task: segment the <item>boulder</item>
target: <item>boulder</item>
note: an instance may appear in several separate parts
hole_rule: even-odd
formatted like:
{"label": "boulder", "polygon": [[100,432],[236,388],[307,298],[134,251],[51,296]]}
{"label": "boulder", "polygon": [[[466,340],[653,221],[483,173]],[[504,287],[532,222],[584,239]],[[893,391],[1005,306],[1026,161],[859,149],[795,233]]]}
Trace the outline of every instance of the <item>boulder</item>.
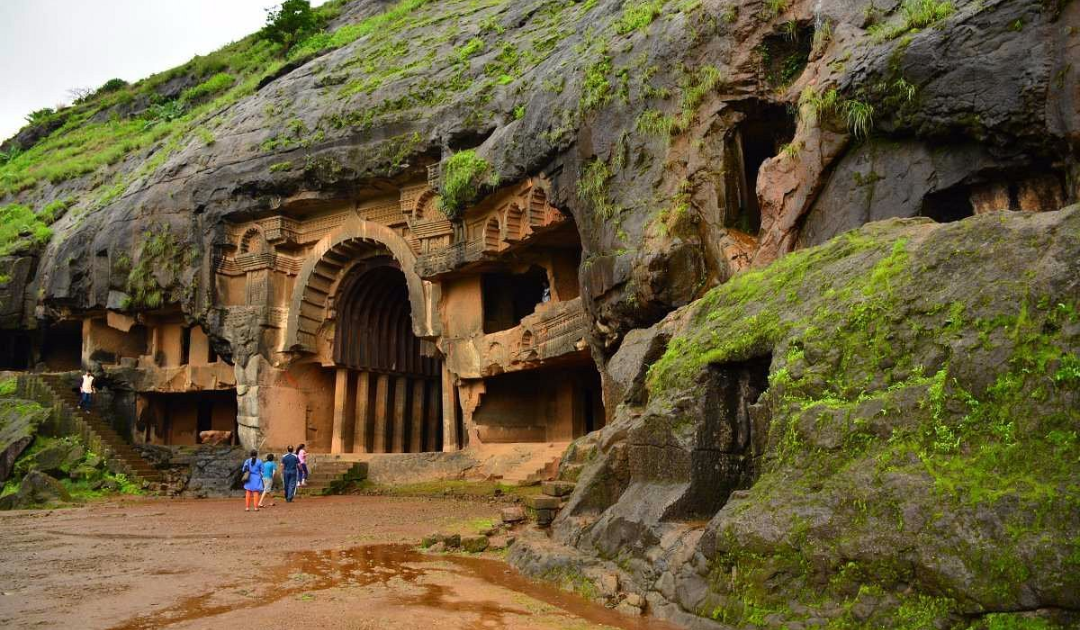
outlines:
{"label": "boulder", "polygon": [[489,546],[489,542],[488,537],[481,535],[477,535],[473,536],[466,536],[461,538],[461,548],[465,551],[471,553],[479,553],[485,551]]}
{"label": "boulder", "polygon": [[16,460],[31,443],[37,431],[38,426],[48,418],[49,411],[32,401],[17,399],[0,399],[0,483],[6,482],[10,476]]}
{"label": "boulder", "polygon": [[39,470],[31,470],[23,479],[17,492],[0,499],[0,509],[8,510],[13,509],[24,509],[59,502],[66,502],[71,500],[70,495],[60,482]]}
{"label": "boulder", "polygon": [[527,497],[526,501],[527,505],[532,508],[538,510],[546,509],[547,510],[554,510],[560,508],[560,500],[558,497],[543,495],[535,495]]}
{"label": "boulder", "polygon": [[85,453],[84,449],[81,445],[62,440],[58,440],[34,454],[31,466],[36,469],[51,475],[66,474],[70,469],[81,461]]}
{"label": "boulder", "polygon": [[199,437],[200,443],[207,445],[215,446],[229,443],[232,438],[232,431],[220,430],[213,430],[211,431],[203,431],[199,433]]}
{"label": "boulder", "polygon": [[500,513],[500,517],[503,523],[508,524],[512,524],[519,523],[526,520],[526,514],[524,509],[519,506],[513,506],[511,507],[503,508]]}

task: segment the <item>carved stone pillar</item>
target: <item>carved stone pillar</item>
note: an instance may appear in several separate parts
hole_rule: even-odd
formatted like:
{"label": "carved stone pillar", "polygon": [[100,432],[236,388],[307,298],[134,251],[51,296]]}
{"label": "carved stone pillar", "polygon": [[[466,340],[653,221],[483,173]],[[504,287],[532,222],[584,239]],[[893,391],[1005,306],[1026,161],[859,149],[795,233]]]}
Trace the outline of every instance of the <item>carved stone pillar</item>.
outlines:
{"label": "carved stone pillar", "polygon": [[442,373],[442,409],[443,431],[443,452],[452,452],[458,450],[457,444],[458,440],[456,419],[457,393],[453,377],[449,370],[444,365]]}
{"label": "carved stone pillar", "polygon": [[423,447],[425,384],[425,380],[421,379],[414,379],[412,382],[412,402],[409,452],[415,453],[422,452]]}
{"label": "carved stone pillar", "polygon": [[392,452],[397,453],[401,453],[405,452],[405,424],[407,393],[408,379],[404,376],[395,377],[394,396],[392,440]]}
{"label": "carved stone pillar", "polygon": [[331,442],[331,453],[344,453],[344,443],[343,432],[346,424],[350,423],[354,404],[354,392],[350,386],[350,371],[345,368],[338,368],[336,374],[334,411]]}
{"label": "carved stone pillar", "polygon": [[369,405],[371,374],[365,371],[361,371],[357,375],[354,421],[353,443],[352,452],[357,453],[368,453],[366,438],[371,424],[371,412]]}
{"label": "carved stone pillar", "polygon": [[385,374],[380,374],[377,378],[375,399],[374,422],[373,453],[387,453],[387,415],[389,399],[389,376]]}

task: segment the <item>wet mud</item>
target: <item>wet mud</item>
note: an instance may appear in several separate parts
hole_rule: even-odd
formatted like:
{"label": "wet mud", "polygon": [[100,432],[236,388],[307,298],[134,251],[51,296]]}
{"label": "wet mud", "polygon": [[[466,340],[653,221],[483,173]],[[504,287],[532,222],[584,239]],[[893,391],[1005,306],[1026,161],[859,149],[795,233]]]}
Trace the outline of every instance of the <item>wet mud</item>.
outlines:
{"label": "wet mud", "polygon": [[[459,614],[470,623],[458,627],[491,630],[515,628],[514,621],[535,611],[503,601],[465,599],[456,595],[454,585],[424,580],[434,572],[478,579],[489,584],[516,592],[560,610],[569,618],[575,618],[603,626],[628,630],[662,630],[675,628],[652,619],[628,617],[573,594],[525,578],[501,561],[488,558],[424,553],[409,545],[369,545],[343,550],[311,551],[290,553],[286,564],[272,572],[272,586],[267,594],[247,601],[220,601],[211,593],[188,597],[172,606],[115,626],[110,630],[148,630],[195,620],[205,620],[246,608],[261,606],[286,598],[303,597],[332,588],[361,589],[376,586],[388,587],[394,594],[390,597],[396,606],[434,609],[449,615]],[[242,584],[233,584],[225,590],[239,588]],[[399,588],[403,583],[415,588]]]}

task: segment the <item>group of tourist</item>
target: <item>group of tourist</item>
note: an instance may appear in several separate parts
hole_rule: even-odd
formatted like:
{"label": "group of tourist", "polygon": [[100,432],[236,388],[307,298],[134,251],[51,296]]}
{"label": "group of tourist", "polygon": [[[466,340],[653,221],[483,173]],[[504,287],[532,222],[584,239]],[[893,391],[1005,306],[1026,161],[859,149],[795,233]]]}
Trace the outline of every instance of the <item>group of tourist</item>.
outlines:
{"label": "group of tourist", "polygon": [[[278,476],[279,466],[275,461],[275,454],[267,454],[264,460],[259,459],[257,450],[251,450],[249,459],[244,460],[242,468],[242,476],[245,493],[245,511],[251,511],[253,506],[255,512],[264,507],[264,502],[269,495],[270,499],[269,507],[276,505],[271,494],[274,486],[274,479]],[[292,502],[297,488],[306,485],[309,472],[307,464],[307,453],[304,444],[300,444],[294,453],[293,445],[288,446],[286,454],[280,458],[280,476],[283,482],[285,502]]]}

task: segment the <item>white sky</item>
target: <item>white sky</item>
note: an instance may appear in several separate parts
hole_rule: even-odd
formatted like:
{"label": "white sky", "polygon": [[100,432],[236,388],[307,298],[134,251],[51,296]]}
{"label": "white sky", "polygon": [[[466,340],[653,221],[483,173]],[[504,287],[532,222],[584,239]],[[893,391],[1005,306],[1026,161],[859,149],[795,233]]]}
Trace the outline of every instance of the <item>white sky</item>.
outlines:
{"label": "white sky", "polygon": [[[118,77],[131,82],[184,63],[197,54],[206,54],[259,29],[266,22],[264,9],[279,4],[280,0],[0,0],[0,141],[11,136],[25,124],[24,117],[31,111],[69,101],[67,89],[79,87],[97,88],[110,78]],[[326,0],[313,0],[312,5],[317,6]]]}

